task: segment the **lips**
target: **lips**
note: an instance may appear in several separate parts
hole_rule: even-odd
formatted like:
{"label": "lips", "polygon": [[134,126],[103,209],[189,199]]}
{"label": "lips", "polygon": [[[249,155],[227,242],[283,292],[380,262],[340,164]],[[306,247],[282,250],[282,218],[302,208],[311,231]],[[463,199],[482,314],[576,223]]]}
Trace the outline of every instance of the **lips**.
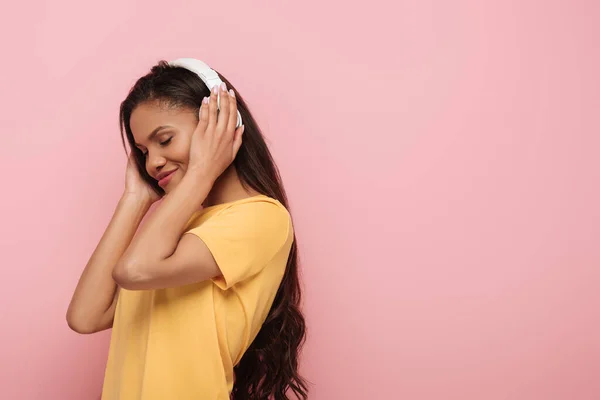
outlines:
{"label": "lips", "polygon": [[156,179],[158,180],[158,185],[162,187],[163,187],[168,183],[171,178],[173,174],[177,169],[172,169],[174,170],[163,172],[157,175]]}

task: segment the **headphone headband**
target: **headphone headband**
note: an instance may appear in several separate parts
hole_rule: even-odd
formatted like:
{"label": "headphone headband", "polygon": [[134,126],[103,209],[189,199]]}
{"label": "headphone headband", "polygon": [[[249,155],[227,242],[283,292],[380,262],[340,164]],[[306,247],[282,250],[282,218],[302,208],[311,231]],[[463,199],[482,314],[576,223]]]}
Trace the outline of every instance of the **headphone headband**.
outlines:
{"label": "headphone headband", "polygon": [[[180,58],[169,62],[169,65],[176,67],[181,67],[193,72],[200,77],[210,91],[215,86],[221,85],[222,81],[216,72],[205,63],[199,60],[192,58]],[[238,109],[237,114],[238,118],[236,128],[242,126],[242,117]],[[218,109],[220,109],[220,94],[217,102]]]}

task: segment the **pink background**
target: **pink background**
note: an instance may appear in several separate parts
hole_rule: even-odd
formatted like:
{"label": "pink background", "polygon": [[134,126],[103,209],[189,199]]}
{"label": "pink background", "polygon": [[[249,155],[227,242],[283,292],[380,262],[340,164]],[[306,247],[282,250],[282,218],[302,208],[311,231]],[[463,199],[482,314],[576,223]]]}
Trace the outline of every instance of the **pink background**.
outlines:
{"label": "pink background", "polygon": [[593,1],[385,1],[220,2],[96,1],[13,3],[0,14],[2,66],[0,76],[2,195],[1,219],[2,289],[0,293],[0,399],[86,400],[99,395],[108,344],[109,332],[83,337],[68,331],[64,315],[76,281],[111,216],[123,186],[125,159],[118,132],[118,107],[130,86],[160,58],[200,57],[226,75],[244,95],[267,136],[288,188],[302,253],[309,335],[301,368],[314,384],[310,399],[438,399],[583,400],[600,398],[600,226],[599,109],[600,105],[599,4]]}

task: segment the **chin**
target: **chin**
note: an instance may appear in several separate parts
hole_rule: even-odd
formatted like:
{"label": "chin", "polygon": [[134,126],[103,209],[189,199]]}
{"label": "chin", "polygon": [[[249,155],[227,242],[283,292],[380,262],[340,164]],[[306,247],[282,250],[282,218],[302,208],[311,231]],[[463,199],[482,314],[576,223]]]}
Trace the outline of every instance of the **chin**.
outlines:
{"label": "chin", "polygon": [[175,189],[175,187],[179,184],[179,180],[177,176],[174,176],[168,184],[163,189],[166,195],[167,194]]}
{"label": "chin", "polygon": [[163,188],[162,188],[165,194],[167,194],[171,192],[176,185],[175,185],[171,183],[168,183],[170,184]]}

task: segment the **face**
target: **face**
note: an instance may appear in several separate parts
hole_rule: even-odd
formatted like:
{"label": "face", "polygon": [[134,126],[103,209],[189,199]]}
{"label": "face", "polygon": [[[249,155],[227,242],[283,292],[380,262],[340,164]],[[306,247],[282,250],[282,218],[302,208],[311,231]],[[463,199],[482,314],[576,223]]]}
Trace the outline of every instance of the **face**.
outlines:
{"label": "face", "polygon": [[146,168],[149,175],[157,180],[158,184],[168,193],[178,184],[187,170],[191,138],[198,122],[196,115],[192,110],[181,108],[169,108],[157,102],[144,103],[136,107],[132,113],[130,120],[130,125],[137,147],[145,154]]}

